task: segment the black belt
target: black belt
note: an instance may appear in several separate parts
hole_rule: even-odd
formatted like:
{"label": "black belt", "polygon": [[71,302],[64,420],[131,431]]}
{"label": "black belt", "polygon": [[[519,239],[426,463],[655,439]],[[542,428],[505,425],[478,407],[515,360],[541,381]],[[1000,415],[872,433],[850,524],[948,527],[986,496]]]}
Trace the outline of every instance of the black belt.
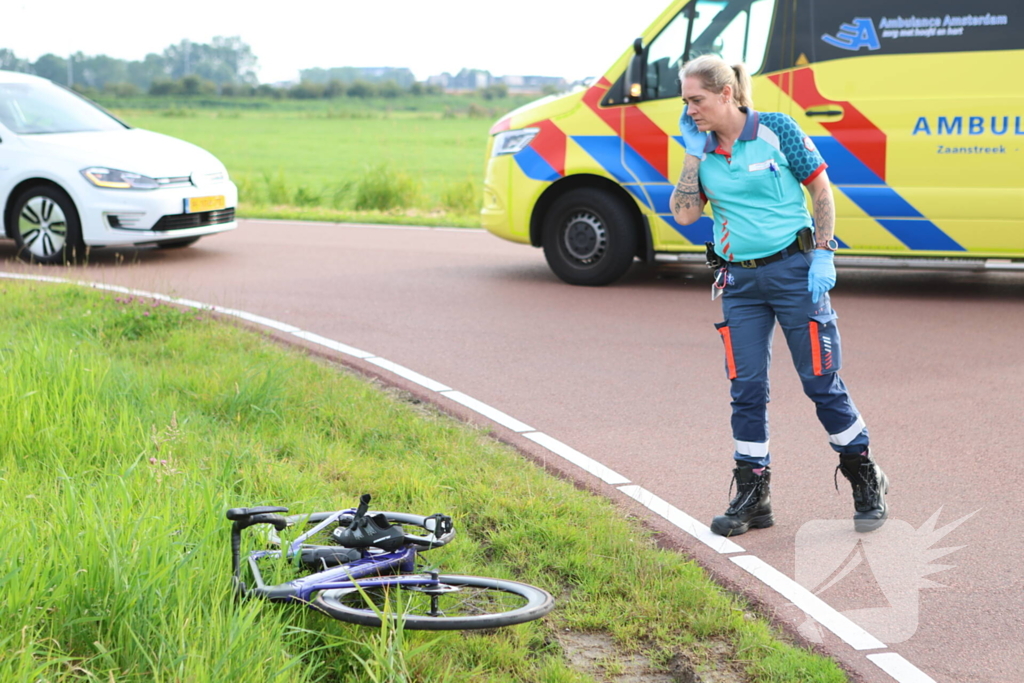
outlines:
{"label": "black belt", "polygon": [[781,251],[763,258],[733,262],[744,268],[755,268],[764,266],[786,258],[796,253],[810,251],[813,247],[813,234],[810,228],[805,228],[798,233],[796,238],[793,243]]}

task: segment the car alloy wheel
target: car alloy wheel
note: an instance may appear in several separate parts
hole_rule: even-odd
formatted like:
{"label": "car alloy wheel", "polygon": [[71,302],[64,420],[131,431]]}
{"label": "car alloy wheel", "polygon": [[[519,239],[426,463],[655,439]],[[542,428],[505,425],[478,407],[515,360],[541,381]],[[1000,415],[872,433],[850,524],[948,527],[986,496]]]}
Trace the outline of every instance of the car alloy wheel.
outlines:
{"label": "car alloy wheel", "polygon": [[64,248],[67,237],[67,219],[62,209],[52,198],[45,196],[35,196],[26,201],[18,217],[18,228],[22,243],[32,256],[39,259],[50,259]]}

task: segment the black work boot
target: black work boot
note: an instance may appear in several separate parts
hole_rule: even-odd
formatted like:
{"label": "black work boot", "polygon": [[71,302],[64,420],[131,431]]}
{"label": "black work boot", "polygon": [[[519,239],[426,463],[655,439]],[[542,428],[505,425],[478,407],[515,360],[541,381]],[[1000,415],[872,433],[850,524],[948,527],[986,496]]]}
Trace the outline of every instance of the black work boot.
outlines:
{"label": "black work boot", "polygon": [[760,475],[754,473],[751,464],[738,462],[733,471],[733,479],[737,487],[737,495],[732,500],[725,514],[714,518],[711,525],[712,532],[722,536],[736,536],[745,533],[751,528],[766,528],[774,525],[774,520],[770,500],[770,467],[765,467]]}
{"label": "black work boot", "polygon": [[867,532],[875,530],[883,525],[888,515],[885,495],[888,491],[888,479],[882,470],[870,457],[866,450],[862,455],[840,455],[840,463],[837,468],[851,484],[855,508],[854,520],[856,532]]}

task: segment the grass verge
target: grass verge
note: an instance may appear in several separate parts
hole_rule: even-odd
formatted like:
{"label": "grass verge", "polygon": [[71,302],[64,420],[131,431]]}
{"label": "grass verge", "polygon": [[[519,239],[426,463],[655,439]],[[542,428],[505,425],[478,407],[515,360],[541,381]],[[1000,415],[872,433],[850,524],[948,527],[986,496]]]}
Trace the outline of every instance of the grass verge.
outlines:
{"label": "grass verge", "polygon": [[[557,633],[599,632],[613,639],[619,652],[644,652],[656,669],[684,657],[698,666],[731,666],[752,681],[843,681],[836,664],[778,640],[770,628],[681,555],[656,548],[649,534],[609,502],[554,478],[481,433],[333,367],[201,314],[69,286],[0,283],[0,360],[0,495],[7,522],[0,546],[0,680],[230,681],[527,681],[563,683],[593,680],[568,667]],[[298,606],[234,602],[230,597],[227,506],[280,503],[300,512],[351,504],[366,491],[385,509],[453,514],[461,536],[424,557],[448,571],[519,579],[547,587],[560,601],[546,620],[485,633],[400,634],[346,626]]]}

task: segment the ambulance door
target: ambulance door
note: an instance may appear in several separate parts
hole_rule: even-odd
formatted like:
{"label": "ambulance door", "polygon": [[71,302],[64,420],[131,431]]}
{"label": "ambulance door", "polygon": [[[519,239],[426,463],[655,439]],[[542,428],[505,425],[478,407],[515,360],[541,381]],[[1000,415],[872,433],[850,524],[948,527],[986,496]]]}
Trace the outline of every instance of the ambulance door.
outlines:
{"label": "ambulance door", "polygon": [[678,123],[682,108],[679,70],[688,48],[690,58],[706,54],[720,55],[729,64],[743,62],[754,79],[753,93],[755,108],[776,109],[779,97],[778,88],[765,89],[756,75],[762,71],[772,29],[776,0],[696,0],[686,6],[643,48],[642,95],[625,110],[623,120],[623,162],[639,182],[644,201],[653,215],[649,215],[655,251],[671,251],[690,246],[703,247],[704,242],[712,240],[712,220],[706,216],[690,226],[681,226],[673,219],[669,205],[669,198],[682,170],[684,154]]}
{"label": "ambulance door", "polygon": [[1020,0],[863,0],[839,3],[832,0],[799,0],[795,61],[790,72],[775,79],[794,118],[814,140],[829,165],[828,173],[837,190],[837,239],[854,251],[887,254],[997,256],[1024,253],[1024,130],[1014,130],[1024,108],[1024,90],[1011,75],[1024,72],[1024,7]]}

